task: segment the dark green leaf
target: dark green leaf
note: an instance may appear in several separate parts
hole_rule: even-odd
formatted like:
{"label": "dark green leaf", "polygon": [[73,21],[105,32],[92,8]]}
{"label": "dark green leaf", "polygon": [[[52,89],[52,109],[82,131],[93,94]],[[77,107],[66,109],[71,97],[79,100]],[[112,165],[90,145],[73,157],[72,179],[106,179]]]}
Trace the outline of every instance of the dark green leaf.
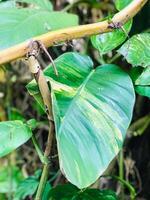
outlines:
{"label": "dark green leaf", "polygon": [[131,38],[125,43],[122,46],[118,51],[121,54],[125,57],[128,62],[134,66],[139,66],[146,67],[150,65],[150,33],[144,33],[136,35],[135,35]]}
{"label": "dark green leaf", "polygon": [[120,27],[119,29],[115,29],[113,32],[105,33],[99,35],[95,35],[91,37],[91,41],[94,47],[99,50],[101,54],[105,54],[114,49],[122,43],[124,42],[127,37],[127,32],[128,34],[130,30],[132,25],[132,20],[131,20],[127,23],[123,26],[123,27],[125,31],[125,33]]}
{"label": "dark green leaf", "polygon": [[50,11],[54,10],[53,9],[53,6],[51,2],[48,0],[18,0],[18,2],[25,2],[31,4],[33,4],[35,7]]}
{"label": "dark green leaf", "polygon": [[77,195],[77,194],[80,190],[76,187],[73,185],[69,184],[65,184],[63,185],[59,185],[54,188],[52,188],[49,194],[49,198],[51,199],[52,198],[54,200],[64,200],[64,199],[68,200],[72,198],[73,196]]}
{"label": "dark green leaf", "polygon": [[65,12],[49,12],[44,10],[38,9],[37,10],[33,9],[29,9],[25,8],[27,9],[0,9],[0,49],[4,49],[24,41],[26,40],[45,33],[49,31],[50,31],[76,25],[78,24],[78,19],[76,15],[64,13]]}
{"label": "dark green leaf", "polygon": [[31,138],[32,134],[31,129],[25,124],[21,121],[17,120],[16,121],[12,121],[0,122],[0,139],[1,143],[0,148],[0,157],[4,156],[16,149],[18,147],[25,143],[25,142]]}
{"label": "dark green leaf", "polygon": [[74,186],[70,184],[66,184],[64,185],[60,185],[52,189],[51,190],[49,194],[49,198],[53,200],[117,200],[117,196],[116,195],[113,191],[107,190],[90,189],[84,190],[86,191],[81,191]]}
{"label": "dark green leaf", "polygon": [[[59,73],[59,77],[56,77],[53,72],[51,65],[44,71],[47,78],[51,83],[52,91],[53,111],[55,120],[56,134],[60,165],[61,169],[69,181],[80,188],[87,187],[97,180],[97,179],[106,169],[111,161],[118,153],[122,146],[124,138],[132,116],[133,107],[135,99],[134,91],[131,79],[125,72],[115,65],[106,65],[98,67],[94,71],[92,62],[90,58],[76,53],[66,53],[58,58],[55,62]],[[39,91],[34,81],[27,86],[30,94],[35,95],[40,99]]]}
{"label": "dark green leaf", "polygon": [[15,192],[19,183],[23,180],[23,176],[21,172],[17,167],[13,166],[10,166],[6,167],[0,168],[0,193],[6,193],[10,192],[10,188],[11,190],[11,192]]}
{"label": "dark green leaf", "polygon": [[121,10],[133,1],[131,0],[115,0],[115,5],[117,9],[117,10]]}
{"label": "dark green leaf", "polygon": [[91,200],[118,200],[117,196],[116,196],[115,192],[114,192],[110,190],[103,190],[93,189],[89,189],[85,191],[77,196],[78,197],[74,199],[77,200],[88,200],[86,199]]}
{"label": "dark green leaf", "polygon": [[135,83],[135,82],[141,74],[143,72],[144,68],[140,67],[135,67],[137,68],[131,68],[129,72],[129,74],[133,82]]}

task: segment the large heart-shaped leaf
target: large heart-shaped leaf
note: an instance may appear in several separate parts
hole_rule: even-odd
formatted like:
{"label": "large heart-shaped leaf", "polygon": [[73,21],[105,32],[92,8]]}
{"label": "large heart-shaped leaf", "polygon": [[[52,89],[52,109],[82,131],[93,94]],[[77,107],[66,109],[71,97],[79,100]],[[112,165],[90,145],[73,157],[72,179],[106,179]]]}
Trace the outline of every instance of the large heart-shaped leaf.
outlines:
{"label": "large heart-shaped leaf", "polygon": [[0,9],[0,49],[3,49],[32,38],[32,37],[37,36],[43,34],[47,32],[66,27],[73,26],[78,24],[78,19],[76,15],[64,13],[65,12],[50,12],[40,9]]}
{"label": "large heart-shaped leaf", "polygon": [[53,9],[52,3],[48,0],[16,0],[19,2],[25,2],[31,4],[33,4],[35,7],[45,9],[45,10],[52,11]]}
{"label": "large heart-shaped leaf", "polygon": [[[57,142],[58,148],[60,167],[62,171],[69,181],[81,188],[87,187],[94,182],[104,172],[111,161],[117,154],[122,146],[125,135],[132,116],[133,107],[135,98],[132,82],[129,76],[121,69],[115,65],[106,65],[98,67],[94,71],[92,62],[90,58],[76,53],[66,53],[56,60],[55,63],[58,69],[59,77],[55,76],[51,67],[48,67],[45,71],[46,78],[50,80],[52,89],[53,112],[55,121]],[[35,82],[32,81],[28,86],[29,92],[40,99]]]}
{"label": "large heart-shaped leaf", "polygon": [[91,37],[91,41],[94,47],[99,50],[101,54],[105,54],[114,49],[122,43],[124,42],[127,37],[127,32],[128,34],[132,26],[132,20],[130,20],[130,21],[126,23],[123,27],[124,31],[120,28],[116,29],[113,30],[113,32],[105,33],[99,35],[95,35]]}
{"label": "large heart-shaped leaf", "polygon": [[131,38],[125,43],[124,43],[118,51],[121,54],[125,57],[128,62],[134,66],[139,66],[146,67],[150,65],[150,33],[141,33],[143,34],[139,34],[135,35]]}
{"label": "large heart-shaped leaf", "polygon": [[1,143],[0,148],[0,157],[4,156],[11,152],[15,149],[23,144],[32,137],[32,132],[28,126],[21,121],[17,120],[16,121],[12,121],[0,122],[0,139]]}

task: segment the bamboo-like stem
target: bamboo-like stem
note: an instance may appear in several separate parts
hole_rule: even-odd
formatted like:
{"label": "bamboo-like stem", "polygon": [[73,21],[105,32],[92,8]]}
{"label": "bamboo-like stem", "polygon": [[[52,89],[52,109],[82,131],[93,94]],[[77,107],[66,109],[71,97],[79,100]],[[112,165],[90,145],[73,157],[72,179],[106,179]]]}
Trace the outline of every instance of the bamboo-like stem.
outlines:
{"label": "bamboo-like stem", "polygon": [[[49,155],[50,155],[52,144],[54,132],[54,126],[52,110],[52,103],[50,91],[45,77],[37,59],[35,55],[32,55],[35,49],[31,49],[33,50],[33,52],[28,52],[32,54],[28,57],[29,68],[31,72],[34,76],[37,83],[39,87],[40,92],[43,99],[43,104],[44,102],[46,113],[47,111],[47,115],[49,122],[49,130],[47,142],[46,147],[44,154],[44,159],[47,160],[48,160]],[[41,200],[42,198],[42,194],[46,184],[49,172],[49,162],[45,162],[44,164],[42,173],[39,185],[37,191],[36,195],[35,200]],[[36,45],[36,42],[35,43]]]}
{"label": "bamboo-like stem", "polygon": [[[63,29],[55,31],[52,31],[34,38],[32,39],[34,40],[38,40],[40,41],[47,47],[51,46],[59,42],[63,42],[69,40],[83,37],[112,31],[112,30],[109,26],[109,22],[110,21],[106,20],[101,22],[85,25],[82,25]],[[112,19],[113,23],[118,23],[123,24],[127,22],[127,21],[135,16],[145,4],[148,0],[133,0],[129,5],[115,15]],[[7,49],[0,51],[0,65],[22,57],[26,55],[27,49],[28,49],[29,41],[24,42]]]}

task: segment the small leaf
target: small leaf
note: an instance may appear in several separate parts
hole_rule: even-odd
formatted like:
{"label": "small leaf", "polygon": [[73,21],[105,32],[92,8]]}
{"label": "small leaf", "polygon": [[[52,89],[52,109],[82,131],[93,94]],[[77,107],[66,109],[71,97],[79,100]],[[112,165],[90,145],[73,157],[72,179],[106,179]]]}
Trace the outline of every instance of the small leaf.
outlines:
{"label": "small leaf", "polygon": [[81,198],[81,200],[89,199],[92,200],[118,200],[117,196],[116,196],[115,192],[114,192],[110,190],[105,190],[91,189],[87,189],[87,190],[77,196],[78,197],[74,199],[77,200],[80,198]]}
{"label": "small leaf", "polygon": [[12,121],[0,122],[0,139],[1,143],[0,148],[0,157],[4,156],[16,149],[18,147],[25,143],[25,142],[31,138],[32,134],[31,129],[25,124],[21,121],[17,120],[16,121]]}
{"label": "small leaf", "polygon": [[128,34],[132,26],[132,20],[131,20],[123,26],[123,27],[126,32],[126,34],[121,28],[119,28],[112,31],[114,32],[104,33],[99,35],[95,35],[91,37],[91,41],[94,47],[99,50],[101,54],[105,54],[114,49],[122,43],[124,42],[127,37],[127,33],[126,35],[127,32]]}
{"label": "small leaf", "polygon": [[118,11],[119,10],[120,11],[121,10],[126,7],[126,6],[132,2],[132,0],[115,0],[115,5]]}
{"label": "small leaf", "polygon": [[33,4],[35,7],[50,11],[54,10],[53,9],[53,6],[51,2],[48,0],[18,0],[18,2],[25,2],[31,4]]}
{"label": "small leaf", "polygon": [[137,86],[136,85],[135,90],[139,95],[144,96],[150,98],[150,86]]}
{"label": "small leaf", "polygon": [[145,68],[144,70],[138,78],[136,79],[135,84],[136,85],[143,85],[150,86],[150,67]]}
{"label": "small leaf", "polygon": [[27,198],[28,196],[32,196],[36,191],[39,183],[39,179],[38,181],[34,176],[31,176],[27,178],[20,183],[16,191],[14,198],[14,200],[19,200]]}
{"label": "small leaf", "polygon": [[55,200],[74,200],[117,200],[117,196],[116,195],[113,191],[109,190],[104,190],[92,189],[88,189],[84,191],[79,190],[79,189],[74,186],[70,184],[66,184],[64,185],[59,185],[52,189],[51,190],[49,194],[49,198]]}
{"label": "small leaf", "polygon": [[150,33],[141,33],[143,34],[139,34],[135,35],[131,38],[125,43],[124,43],[118,51],[121,54],[125,57],[128,62],[129,63],[133,65],[133,67],[135,66],[139,66],[146,67],[150,65]]}
{"label": "small leaf", "polygon": [[50,12],[40,9],[31,9],[25,8],[27,9],[0,9],[0,49],[4,49],[34,37],[54,30],[63,28],[76,25],[78,24],[78,18],[76,15],[64,13],[65,12]]}
{"label": "small leaf", "polygon": [[13,166],[10,166],[6,167],[0,168],[0,193],[8,193],[10,192],[10,188],[11,188],[11,192],[15,192],[19,183],[23,180],[23,176],[21,172],[18,167]]}

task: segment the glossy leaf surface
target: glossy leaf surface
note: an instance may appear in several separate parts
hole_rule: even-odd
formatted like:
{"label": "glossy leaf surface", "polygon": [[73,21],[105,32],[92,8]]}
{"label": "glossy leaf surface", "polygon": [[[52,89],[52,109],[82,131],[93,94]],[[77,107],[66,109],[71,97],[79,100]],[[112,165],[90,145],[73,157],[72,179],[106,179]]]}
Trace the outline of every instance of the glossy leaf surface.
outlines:
{"label": "glossy leaf surface", "polygon": [[0,122],[0,139],[1,143],[0,148],[0,157],[4,156],[16,149],[18,147],[25,143],[28,139],[29,140],[32,135],[32,133],[29,127],[21,121],[17,120],[16,121],[12,121]]}
{"label": "glossy leaf surface", "polygon": [[105,54],[114,49],[122,43],[124,42],[127,37],[127,32],[128,34],[130,30],[132,25],[132,20],[131,20],[123,26],[123,30],[124,28],[125,32],[120,28],[116,29],[113,30],[113,32],[105,33],[99,35],[95,35],[91,37],[91,41],[94,47],[99,50],[101,54]]}
{"label": "glossy leaf surface", "polygon": [[[98,177],[104,172],[111,161],[118,153],[122,146],[125,135],[132,116],[132,112],[135,98],[132,82],[128,75],[117,66],[115,65],[106,65],[93,69],[93,64],[90,58],[76,53],[66,53],[58,58],[55,62],[59,73],[59,77],[55,76],[51,67],[49,67],[44,71],[47,78],[51,83],[52,90],[53,110],[55,122],[57,142],[58,148],[60,167],[62,171],[69,181],[80,188],[87,187],[97,180]],[[35,95],[40,99],[35,82],[31,82],[28,87],[30,94]]]}
{"label": "glossy leaf surface", "polygon": [[4,49],[24,41],[26,40],[45,33],[49,31],[50,31],[76,25],[78,24],[78,19],[76,15],[64,13],[65,12],[50,12],[40,9],[13,9],[9,8],[11,9],[0,9],[0,49]]}
{"label": "glossy leaf surface", "polygon": [[131,38],[124,44],[121,47],[118,51],[121,54],[125,57],[128,62],[134,66],[139,66],[146,67],[150,65],[150,33],[141,33],[143,34],[139,34],[135,35]]}

